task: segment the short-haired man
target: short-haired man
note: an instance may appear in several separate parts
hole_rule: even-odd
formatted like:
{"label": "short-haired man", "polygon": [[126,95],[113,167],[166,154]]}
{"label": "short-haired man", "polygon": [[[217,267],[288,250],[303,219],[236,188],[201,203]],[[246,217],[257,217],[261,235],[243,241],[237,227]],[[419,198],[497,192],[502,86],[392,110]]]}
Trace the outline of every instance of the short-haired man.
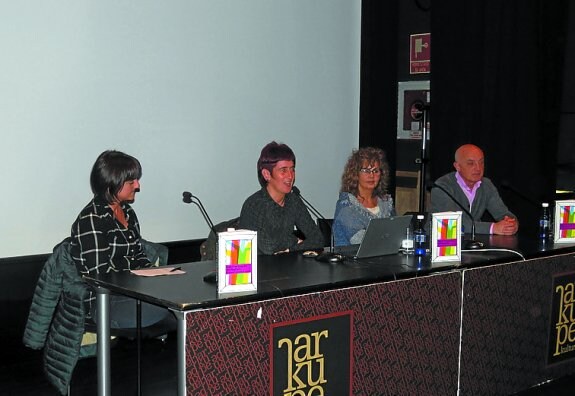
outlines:
{"label": "short-haired man", "polygon": [[[507,207],[502,200],[495,186],[488,178],[484,177],[484,154],[480,148],[472,144],[465,144],[458,148],[455,154],[454,166],[456,170],[437,179],[436,184],[448,191],[462,206],[468,208],[475,221],[475,232],[480,234],[514,235],[518,230],[519,224],[517,218]],[[461,210],[446,193],[439,188],[433,188],[431,194],[431,213]],[[463,212],[463,226],[468,233],[472,227],[472,221],[467,214]],[[480,221],[486,211],[494,218],[495,222]]]}
{"label": "short-haired man", "polygon": [[[307,209],[299,197],[291,192],[295,179],[295,156],[293,152],[287,145],[274,142],[266,145],[262,150],[257,165],[258,179],[262,188],[247,199],[243,204],[240,216],[239,228],[252,230],[258,232],[258,253],[267,255],[292,251],[315,249],[323,247],[323,238],[319,229],[311,217]],[[295,228],[304,235],[305,239],[298,238],[294,233]]]}

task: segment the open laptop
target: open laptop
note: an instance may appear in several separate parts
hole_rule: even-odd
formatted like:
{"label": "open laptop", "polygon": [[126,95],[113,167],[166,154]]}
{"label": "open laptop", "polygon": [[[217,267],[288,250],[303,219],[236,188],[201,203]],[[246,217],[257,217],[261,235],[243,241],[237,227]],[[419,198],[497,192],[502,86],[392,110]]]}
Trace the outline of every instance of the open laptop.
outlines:
{"label": "open laptop", "polygon": [[336,252],[348,257],[356,259],[395,254],[397,254],[401,246],[401,242],[406,236],[406,229],[410,227],[412,219],[412,215],[399,216],[384,218],[377,218],[370,220],[363,239],[360,245],[354,245],[336,248]]}

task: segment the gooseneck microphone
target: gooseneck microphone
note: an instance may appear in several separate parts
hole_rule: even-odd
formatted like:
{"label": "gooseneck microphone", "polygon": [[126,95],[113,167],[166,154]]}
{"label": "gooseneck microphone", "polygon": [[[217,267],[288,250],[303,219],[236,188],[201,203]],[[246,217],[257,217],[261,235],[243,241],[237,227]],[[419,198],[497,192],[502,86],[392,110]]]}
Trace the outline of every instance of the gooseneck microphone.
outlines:
{"label": "gooseneck microphone", "polygon": [[304,203],[305,205],[312,214],[317,217],[325,220],[326,218],[308,201],[302,196],[300,191],[298,187],[294,185],[293,187],[292,185],[292,192],[296,194]]}
{"label": "gooseneck microphone", "polygon": [[[201,213],[210,229],[216,237],[216,256],[218,251],[217,238],[218,234],[215,229],[213,223],[201,201],[198,197],[187,191],[182,192],[183,202],[189,204],[195,204],[199,208]],[[217,283],[217,270],[204,275],[203,280],[210,283]]]}
{"label": "gooseneck microphone", "polygon": [[201,201],[198,197],[187,191],[182,192],[183,197],[182,201],[189,204],[191,203],[195,204],[200,210],[200,211],[209,227],[210,227],[211,232],[212,230],[216,236],[218,234],[217,233],[214,228],[214,225],[206,210]]}
{"label": "gooseneck microphone", "polygon": [[472,215],[468,209],[463,206],[465,205],[460,204],[458,200],[442,186],[437,184],[438,183],[433,183],[429,188],[437,188],[441,190],[459,207],[470,217],[472,223],[471,236],[471,240],[466,241],[465,245],[465,249],[476,249],[483,248],[484,244],[481,242],[475,240],[475,221]]}
{"label": "gooseneck microphone", "polygon": [[312,214],[318,218],[325,220],[328,225],[330,229],[330,243],[329,252],[324,252],[318,255],[315,259],[319,261],[335,263],[343,261],[344,257],[340,254],[334,253],[334,238],[332,226],[322,214],[308,201],[302,196],[300,191],[298,187],[292,185],[292,192],[298,196],[302,201],[306,207]]}

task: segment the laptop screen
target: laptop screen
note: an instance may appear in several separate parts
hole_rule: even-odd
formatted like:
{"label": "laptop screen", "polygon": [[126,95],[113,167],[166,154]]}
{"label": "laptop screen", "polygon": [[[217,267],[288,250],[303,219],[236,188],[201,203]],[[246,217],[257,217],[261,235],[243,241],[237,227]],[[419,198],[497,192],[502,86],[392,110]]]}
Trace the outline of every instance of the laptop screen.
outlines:
{"label": "laptop screen", "polygon": [[363,239],[358,248],[357,245],[353,247],[343,247],[339,250],[342,254],[359,258],[363,258],[387,255],[393,254],[397,254],[401,246],[402,239],[405,239],[406,229],[410,227],[412,219],[412,215],[399,216],[384,218],[377,218],[370,220]]}

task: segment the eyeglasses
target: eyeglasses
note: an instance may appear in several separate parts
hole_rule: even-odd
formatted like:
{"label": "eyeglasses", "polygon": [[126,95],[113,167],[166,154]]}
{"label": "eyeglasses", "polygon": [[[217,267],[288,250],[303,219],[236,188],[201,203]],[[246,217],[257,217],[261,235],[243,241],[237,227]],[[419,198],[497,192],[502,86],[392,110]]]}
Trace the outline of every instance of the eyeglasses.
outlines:
{"label": "eyeglasses", "polygon": [[361,168],[360,171],[361,173],[368,174],[374,174],[376,175],[381,173],[381,172],[380,168]]}

